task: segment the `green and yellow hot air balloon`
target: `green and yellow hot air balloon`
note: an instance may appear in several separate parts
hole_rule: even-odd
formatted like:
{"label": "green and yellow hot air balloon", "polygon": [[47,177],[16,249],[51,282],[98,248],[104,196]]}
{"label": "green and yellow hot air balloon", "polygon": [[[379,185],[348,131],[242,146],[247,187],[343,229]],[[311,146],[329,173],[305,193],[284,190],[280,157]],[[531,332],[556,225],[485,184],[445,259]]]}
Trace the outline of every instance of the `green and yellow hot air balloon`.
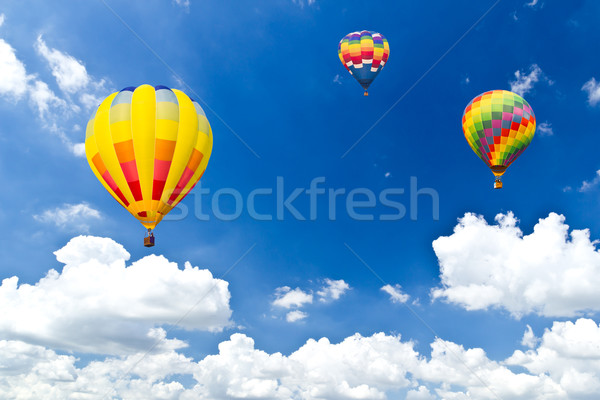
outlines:
{"label": "green and yellow hot air balloon", "polygon": [[536,124],[535,116],[531,107],[520,95],[504,90],[494,90],[482,94],[474,98],[467,106],[463,114],[462,123],[464,134],[471,148],[488,166],[495,176],[494,188],[498,189],[502,187],[501,177],[509,166],[516,160],[529,145],[534,135]]}

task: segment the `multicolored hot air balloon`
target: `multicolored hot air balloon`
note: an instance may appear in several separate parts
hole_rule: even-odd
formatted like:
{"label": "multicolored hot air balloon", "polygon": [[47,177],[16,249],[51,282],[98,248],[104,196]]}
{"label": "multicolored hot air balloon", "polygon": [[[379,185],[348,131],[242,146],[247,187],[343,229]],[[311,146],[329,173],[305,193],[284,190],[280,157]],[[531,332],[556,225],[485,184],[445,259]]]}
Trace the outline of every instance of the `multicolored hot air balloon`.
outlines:
{"label": "multicolored hot air balloon", "polygon": [[389,55],[389,45],[387,39],[382,35],[378,33],[369,31],[363,31],[359,32],[353,32],[345,36],[340,42],[338,48],[338,56],[346,68],[365,90],[364,95],[368,96],[367,90],[369,86],[384,66],[388,59]]}
{"label": "multicolored hot air balloon", "polygon": [[462,124],[465,137],[473,150],[490,168],[496,177],[494,186],[497,190],[502,187],[501,177],[509,166],[517,159],[530,143],[534,135],[536,124],[535,116],[531,107],[522,97],[512,92],[503,90],[494,90],[482,94],[476,97],[467,105],[462,118]]}
{"label": "multicolored hot air balloon", "polygon": [[163,86],[142,85],[138,87],[129,87],[110,95],[103,101],[87,124],[85,146],[86,155],[92,171],[112,196],[149,230],[144,242],[148,248],[155,244],[152,231],[165,215],[185,197],[203,175],[210,157],[213,141],[211,127],[200,105],[181,91]]}

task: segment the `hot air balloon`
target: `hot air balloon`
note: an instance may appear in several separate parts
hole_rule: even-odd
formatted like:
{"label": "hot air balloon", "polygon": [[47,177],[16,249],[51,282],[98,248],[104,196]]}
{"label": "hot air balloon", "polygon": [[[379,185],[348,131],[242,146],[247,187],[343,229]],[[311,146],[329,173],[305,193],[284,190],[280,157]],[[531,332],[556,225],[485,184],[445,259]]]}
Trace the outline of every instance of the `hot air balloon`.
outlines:
{"label": "hot air balloon", "polygon": [[382,35],[378,33],[369,31],[363,31],[359,32],[353,32],[345,36],[340,42],[338,48],[338,56],[346,68],[365,90],[364,95],[368,96],[367,90],[369,86],[384,66],[388,59],[389,55],[389,45],[387,39]]}
{"label": "hot air balloon", "polygon": [[520,156],[530,143],[534,135],[536,124],[535,116],[531,107],[522,97],[512,92],[504,90],[495,90],[486,92],[474,98],[467,106],[463,114],[462,123],[464,134],[471,148],[488,166],[495,176],[494,188],[498,189],[502,188],[501,177],[509,166]]}
{"label": "hot air balloon", "polygon": [[138,87],[128,87],[107,97],[101,104],[87,124],[85,146],[86,156],[92,171],[108,192],[149,230],[143,244],[149,248],[154,245],[154,236],[152,231],[165,215],[187,195],[204,173],[211,153],[213,140],[210,125],[201,106],[181,91],[163,86],[142,85]]}

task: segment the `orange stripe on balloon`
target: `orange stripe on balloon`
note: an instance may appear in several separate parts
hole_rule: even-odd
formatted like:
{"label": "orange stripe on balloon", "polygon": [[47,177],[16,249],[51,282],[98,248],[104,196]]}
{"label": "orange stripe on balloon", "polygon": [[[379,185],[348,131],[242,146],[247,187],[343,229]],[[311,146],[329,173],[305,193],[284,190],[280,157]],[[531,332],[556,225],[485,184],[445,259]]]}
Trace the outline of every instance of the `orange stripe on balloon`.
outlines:
{"label": "orange stripe on balloon", "polygon": [[92,157],[92,161],[98,172],[98,173],[102,176],[107,169],[99,153],[97,153]]}
{"label": "orange stripe on balloon", "polygon": [[135,155],[133,145],[133,140],[125,140],[127,141],[119,142],[114,144],[115,149],[119,162],[122,163],[131,161],[135,159]]}

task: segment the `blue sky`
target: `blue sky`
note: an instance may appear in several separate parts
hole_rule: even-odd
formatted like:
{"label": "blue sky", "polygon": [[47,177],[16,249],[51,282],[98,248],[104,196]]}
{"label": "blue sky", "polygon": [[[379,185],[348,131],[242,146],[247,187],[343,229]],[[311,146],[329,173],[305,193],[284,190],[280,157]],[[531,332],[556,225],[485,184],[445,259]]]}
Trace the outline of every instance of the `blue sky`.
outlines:
{"label": "blue sky", "polygon": [[[0,308],[6,317],[0,324],[0,352],[7,361],[0,369],[0,395],[29,398],[52,392],[56,399],[91,389],[95,398],[214,398],[283,398],[316,399],[379,398],[434,399],[592,399],[600,386],[600,329],[598,322],[600,259],[595,242],[600,236],[599,205],[600,165],[592,149],[600,145],[596,132],[600,114],[600,65],[594,46],[600,39],[597,21],[600,5],[593,1],[552,2],[547,0],[392,2],[291,0],[228,4],[196,0],[109,2],[8,2],[0,8],[0,178],[1,225]],[[144,228],[112,199],[94,177],[81,150],[86,123],[101,100],[116,90],[145,83],[179,88],[202,103],[214,134],[213,154],[201,183],[156,230],[157,246],[149,250],[141,246]],[[504,190],[492,190],[493,176],[468,146],[461,129],[462,110],[476,95],[495,88],[520,92],[535,110],[538,128],[531,145],[504,175]],[[371,87],[369,98],[338,61],[337,44],[346,33],[366,29],[383,33],[390,43],[390,59]],[[374,220],[357,220],[346,213],[345,200],[353,189],[376,195],[375,206],[356,211]],[[286,199],[297,187],[303,190],[292,204],[307,220],[298,220],[288,209],[277,219],[277,183]],[[380,193],[391,189],[405,192],[389,196],[407,209],[405,217],[387,222],[379,217],[396,211],[380,202]],[[247,209],[249,194],[256,189],[272,189],[271,194],[256,196],[255,211],[273,216],[272,221],[256,220]],[[316,218],[310,219],[310,197],[305,191],[317,177],[326,193],[316,196]],[[231,195],[214,196],[221,189],[240,193],[241,214],[230,221],[214,213],[235,214],[236,204]],[[346,190],[336,201],[336,219],[330,220],[329,190]]]}

